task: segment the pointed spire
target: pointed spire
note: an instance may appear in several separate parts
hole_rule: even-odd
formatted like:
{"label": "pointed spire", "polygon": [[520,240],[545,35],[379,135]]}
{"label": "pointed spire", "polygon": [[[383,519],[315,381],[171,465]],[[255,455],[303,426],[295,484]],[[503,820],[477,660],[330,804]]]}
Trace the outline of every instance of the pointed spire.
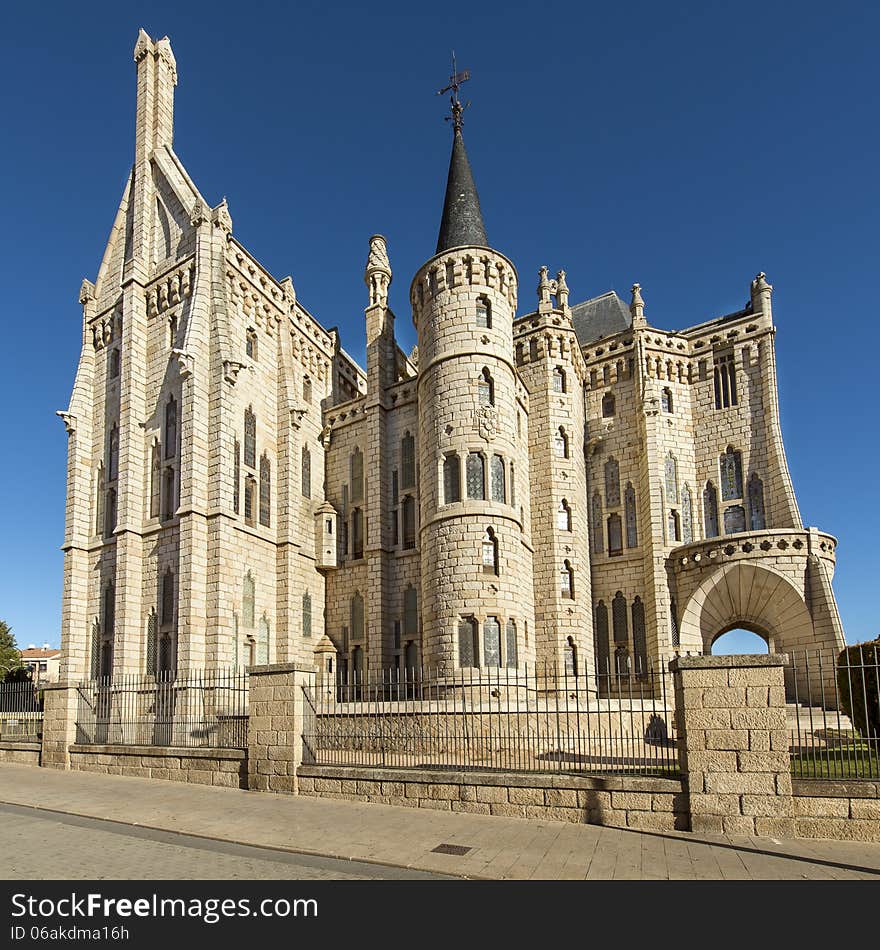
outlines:
{"label": "pointed spire", "polygon": [[436,250],[438,254],[453,247],[466,246],[489,246],[477,192],[464,144],[460,127],[455,127],[443,212]]}

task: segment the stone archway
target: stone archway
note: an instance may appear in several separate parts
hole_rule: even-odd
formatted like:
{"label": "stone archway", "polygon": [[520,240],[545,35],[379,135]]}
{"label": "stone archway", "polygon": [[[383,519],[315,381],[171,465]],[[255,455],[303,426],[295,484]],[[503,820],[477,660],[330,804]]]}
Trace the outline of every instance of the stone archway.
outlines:
{"label": "stone archway", "polygon": [[[689,599],[682,613],[680,624],[682,644],[700,645],[704,654],[710,654],[713,641],[731,629],[744,628],[756,633],[767,641],[770,652],[794,654],[817,647],[813,622],[802,593],[788,578],[772,567],[750,561],[736,561],[725,564],[707,576]],[[821,689],[822,684],[833,688],[833,664],[823,676],[829,680],[824,684],[811,672],[809,687]],[[808,684],[799,671],[797,686],[798,693],[806,696]],[[794,694],[794,684],[786,672],[787,692]]]}

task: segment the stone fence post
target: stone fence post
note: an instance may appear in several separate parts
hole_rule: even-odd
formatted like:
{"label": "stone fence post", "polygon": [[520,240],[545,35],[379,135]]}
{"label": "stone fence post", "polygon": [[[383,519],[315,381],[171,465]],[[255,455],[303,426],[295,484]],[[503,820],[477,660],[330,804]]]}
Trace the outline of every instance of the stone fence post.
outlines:
{"label": "stone fence post", "polygon": [[273,664],[249,668],[248,783],[248,789],[291,794],[297,794],[297,768],[310,757],[304,750],[303,733],[306,720],[312,716],[305,698],[303,686],[314,692],[315,676],[314,668],[296,664]]}
{"label": "stone fence post", "polygon": [[45,768],[70,769],[70,746],[76,742],[76,725],[79,689],[65,682],[45,684],[44,688],[44,701],[41,756],[40,763]]}
{"label": "stone fence post", "polygon": [[789,739],[786,718],[783,670],[788,657],[779,654],[677,657],[669,664],[674,676],[677,729],[682,773],[686,777],[692,831],[745,835],[791,836],[793,832]]}

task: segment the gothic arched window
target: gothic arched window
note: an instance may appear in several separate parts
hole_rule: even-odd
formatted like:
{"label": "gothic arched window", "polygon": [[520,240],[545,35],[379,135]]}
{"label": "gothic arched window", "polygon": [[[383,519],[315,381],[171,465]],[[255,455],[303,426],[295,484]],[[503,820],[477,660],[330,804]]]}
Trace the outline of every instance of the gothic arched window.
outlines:
{"label": "gothic arched window", "polygon": [[647,672],[647,651],[645,609],[641,598],[637,596],[634,601],[631,609],[633,650],[636,674],[643,674]]}
{"label": "gothic arched window", "polygon": [[597,490],[593,495],[591,506],[593,549],[593,553],[598,554],[604,552],[603,517],[601,496]]}
{"label": "gothic arched window", "polygon": [[155,610],[151,610],[147,623],[146,646],[146,672],[148,676],[155,676],[157,672],[158,630],[157,616]]}
{"label": "gothic arched window", "polygon": [[743,497],[742,456],[740,451],[736,450],[730,445],[720,457],[720,465],[722,500],[731,500]]}
{"label": "gothic arched window", "polygon": [[560,503],[557,513],[557,530],[569,532],[572,530],[572,522],[571,509],[564,497]]}
{"label": "gothic arched window", "polygon": [[595,637],[597,673],[604,675],[610,673],[610,654],[609,631],[608,612],[604,601],[600,600],[595,609]]}
{"label": "gothic arched window", "polygon": [[615,644],[628,644],[628,630],[627,605],[626,600],[621,591],[617,591],[612,601],[612,619],[613,637]]}
{"label": "gothic arched window", "polygon": [[301,459],[301,492],[304,497],[309,498],[311,489],[311,460],[309,448],[305,444],[302,448]]}
{"label": "gothic arched window", "polygon": [[360,448],[356,447],[350,457],[350,498],[353,503],[361,502],[364,497],[364,458]]}
{"label": "gothic arched window", "polygon": [[357,591],[352,597],[350,601],[350,635],[352,641],[361,641],[364,637],[364,601],[362,595]]}
{"label": "gothic arched window", "polygon": [[415,437],[408,431],[406,431],[401,441],[401,455],[400,484],[403,489],[415,487]]}
{"label": "gothic arched window", "polygon": [[246,332],[246,355],[251,359],[256,360],[258,350],[257,335],[255,330],[249,328]]}
{"label": "gothic arched window", "polygon": [[693,525],[693,512],[692,495],[689,487],[686,483],[681,490],[681,520],[682,540],[685,544],[690,543],[694,540]]}
{"label": "gothic arched window", "polygon": [[259,521],[261,525],[269,527],[271,522],[271,465],[265,453],[260,460],[259,508]]}
{"label": "gothic arched window", "polygon": [[624,494],[625,523],[626,525],[626,543],[628,548],[635,548],[638,544],[637,519],[635,490],[631,483],[628,483]]}
{"label": "gothic arched window", "polygon": [[482,569],[484,573],[499,574],[498,541],[493,529],[489,526],[484,533],[482,544]]}
{"label": "gothic arched window", "polygon": [[678,511],[674,510],[669,510],[667,518],[667,543],[680,542],[681,538],[680,523],[680,517]]}
{"label": "gothic arched window", "polygon": [[106,494],[106,500],[104,508],[105,519],[104,530],[104,534],[108,537],[112,535],[116,528],[117,522],[117,493],[114,488],[110,488]]}
{"label": "gothic arched window", "polygon": [[493,456],[490,464],[491,498],[494,501],[504,503],[505,499],[505,465],[502,457],[497,454]]}
{"label": "gothic arched window", "polygon": [[245,411],[244,418],[244,464],[250,468],[254,468],[256,464],[256,419],[255,415],[249,406]]}
{"label": "gothic arched window", "polygon": [[714,382],[715,408],[719,409],[737,405],[737,396],[735,363],[733,351],[716,355],[714,363]]}
{"label": "gothic arched window", "polygon": [[484,621],[483,630],[483,665],[489,667],[500,667],[501,663],[501,629],[499,621],[496,617],[489,617]]}
{"label": "gothic arched window", "polygon": [[250,526],[255,526],[256,522],[256,481],[253,476],[249,474],[245,479],[244,502],[244,513],[245,523]]}
{"label": "gothic arched window", "polygon": [[664,413],[673,413],[673,399],[671,389],[667,387],[663,387],[661,394],[661,408]]}
{"label": "gothic arched window", "polygon": [[364,537],[363,524],[363,512],[361,508],[353,508],[351,514],[351,536],[352,558],[360,560],[363,556]]}
{"label": "gothic arched window", "polygon": [[169,566],[165,571],[161,578],[160,603],[160,622],[162,626],[167,626],[173,624],[174,616],[174,573]]}
{"label": "gothic arched window", "polygon": [[255,582],[253,577],[250,572],[246,572],[243,582],[242,607],[242,622],[244,627],[250,629],[255,626]]}
{"label": "gothic arched window", "polygon": [[476,323],[478,327],[491,328],[492,324],[492,310],[490,301],[484,297],[479,297],[476,303]]}
{"label": "gothic arched window", "polygon": [[118,424],[114,424],[110,431],[108,445],[108,456],[107,477],[109,481],[115,480],[118,476],[119,446],[119,429]]}
{"label": "gothic arched window", "polygon": [[177,404],[172,395],[166,404],[165,409],[164,431],[165,453],[165,459],[172,458],[176,455],[178,437],[177,414]]}
{"label": "gothic arched window", "polygon": [[403,549],[413,549],[415,546],[416,528],[416,508],[415,499],[412,495],[408,495],[403,498],[402,505],[403,539]]}
{"label": "gothic arched window", "polygon": [[487,407],[494,406],[495,399],[494,396],[494,382],[488,368],[484,367],[480,374],[478,382],[478,387],[479,403],[480,407]]}
{"label": "gothic arched window", "polygon": [[556,366],[553,371],[552,378],[553,391],[557,393],[566,393],[566,375],[564,370],[561,366]]}
{"label": "gothic arched window", "polygon": [[466,463],[466,479],[467,495],[468,499],[484,500],[485,496],[485,462],[483,456],[478,453],[470,453],[467,458]]}
{"label": "gothic arched window", "polygon": [[[611,417],[615,415],[615,396],[609,392],[603,396],[601,404],[602,417]],[[608,370],[607,365],[604,369]],[[606,371],[606,377],[608,375]]]}
{"label": "gothic arched window", "polygon": [[750,530],[755,531],[765,529],[765,512],[764,507],[763,484],[757,473],[753,473],[748,480],[748,497],[750,521]]}
{"label": "gothic arched window", "polygon": [[418,593],[415,587],[409,585],[404,593],[404,609],[403,628],[404,636],[410,638],[414,638],[418,636]]}
{"label": "gothic arched window", "polygon": [[307,590],[302,597],[302,636],[309,639],[312,635],[312,603],[310,594]]}
{"label": "gothic arched window", "polygon": [[747,530],[746,525],[745,511],[742,505],[734,505],[725,509],[724,514],[724,530],[725,534],[733,534],[743,532]]}
{"label": "gothic arched window", "polygon": [[563,567],[560,573],[560,593],[563,598],[574,598],[575,594],[574,581],[574,570],[569,560],[565,560]]}
{"label": "gothic arched window", "polygon": [[458,454],[452,453],[444,457],[443,466],[444,503],[448,504],[461,501],[461,485],[460,460]]}
{"label": "gothic arched window", "polygon": [[703,493],[704,529],[706,539],[717,537],[719,534],[719,521],[718,516],[717,493],[715,487],[711,481],[707,481]]}
{"label": "gothic arched window", "polygon": [[667,503],[673,505],[678,503],[678,484],[677,461],[671,452],[666,457],[664,465],[664,481]]}
{"label": "gothic arched window", "polygon": [[506,625],[506,640],[505,644],[506,650],[506,661],[505,665],[509,668],[516,668],[518,664],[517,629],[515,620],[509,619]]}
{"label": "gothic arched window", "polygon": [[303,379],[302,389],[303,401],[307,404],[311,404],[312,400],[312,382],[308,376],[304,376]]}
{"label": "gothic arched window", "polygon": [[565,458],[569,458],[569,437],[565,431],[564,427],[560,426],[557,431],[554,437],[554,449],[556,457]]}
{"label": "gothic arched window", "polygon": [[610,514],[607,520],[608,542],[608,552],[611,556],[621,554],[623,549],[622,526],[620,515],[617,512]]}
{"label": "gothic arched window", "polygon": [[469,668],[478,666],[479,655],[478,642],[478,628],[476,618],[464,618],[459,621],[458,629],[459,651],[459,668]]}
{"label": "gothic arched window", "polygon": [[163,518],[168,519],[173,517],[176,511],[175,472],[173,466],[169,466],[164,469],[163,480]]}
{"label": "gothic arched window", "polygon": [[607,460],[604,466],[605,496],[606,506],[610,508],[619,506],[620,500],[619,462],[613,457]]}

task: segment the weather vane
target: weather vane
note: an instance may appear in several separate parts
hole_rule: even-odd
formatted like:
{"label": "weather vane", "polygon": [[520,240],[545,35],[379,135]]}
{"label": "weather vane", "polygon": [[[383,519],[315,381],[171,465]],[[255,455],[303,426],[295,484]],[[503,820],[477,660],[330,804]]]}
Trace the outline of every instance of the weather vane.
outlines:
{"label": "weather vane", "polygon": [[470,70],[464,70],[460,72],[456,71],[455,51],[452,51],[452,74],[447,86],[437,92],[439,96],[451,91],[450,101],[452,114],[445,117],[445,121],[452,121],[455,129],[460,130],[463,124],[462,117],[463,112],[470,104],[469,100],[465,105],[461,104],[458,93],[462,84],[470,79]]}

